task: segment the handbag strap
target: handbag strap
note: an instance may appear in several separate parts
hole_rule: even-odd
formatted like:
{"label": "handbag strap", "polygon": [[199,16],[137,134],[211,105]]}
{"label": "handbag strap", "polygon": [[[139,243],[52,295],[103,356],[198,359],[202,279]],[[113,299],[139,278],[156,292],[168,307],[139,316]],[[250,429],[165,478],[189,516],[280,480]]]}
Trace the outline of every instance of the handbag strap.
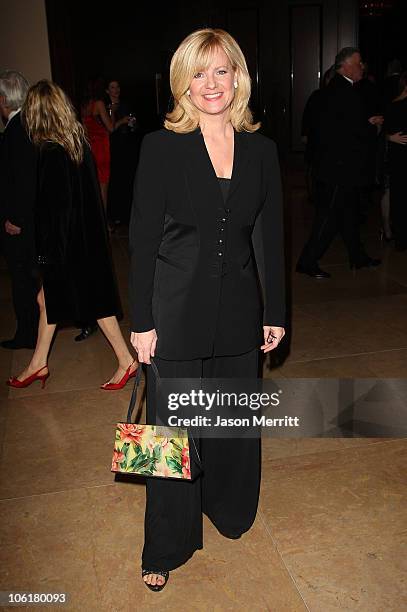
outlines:
{"label": "handbag strap", "polygon": [[139,366],[136,373],[135,380],[130,401],[127,416],[126,422],[131,424],[134,409],[136,404],[137,399],[138,389],[140,385],[142,371],[142,367]]}
{"label": "handbag strap", "polygon": [[[136,375],[132,393],[128,410],[126,423],[131,423],[135,406],[137,401],[138,390],[140,385],[141,380],[142,368],[143,367],[139,366]],[[157,382],[160,387],[161,384],[161,379],[156,365],[151,358],[151,365],[153,370],[156,377]],[[136,423],[136,420],[133,422]]]}
{"label": "handbag strap", "polygon": [[161,385],[161,378],[156,364],[153,358],[150,359],[151,363],[151,366],[154,372],[158,385]]}
{"label": "handbag strap", "polygon": [[[135,406],[137,401],[138,390],[140,385],[141,379],[142,368],[143,367],[139,366],[136,375],[132,393],[129,405],[126,422],[131,424]],[[151,360],[151,366],[155,375],[158,386],[161,386],[161,378],[156,364],[152,358]],[[200,466],[202,467],[202,463],[200,457],[195,441],[191,433],[189,435],[193,443],[198,460]],[[136,423],[136,420],[133,422]]]}

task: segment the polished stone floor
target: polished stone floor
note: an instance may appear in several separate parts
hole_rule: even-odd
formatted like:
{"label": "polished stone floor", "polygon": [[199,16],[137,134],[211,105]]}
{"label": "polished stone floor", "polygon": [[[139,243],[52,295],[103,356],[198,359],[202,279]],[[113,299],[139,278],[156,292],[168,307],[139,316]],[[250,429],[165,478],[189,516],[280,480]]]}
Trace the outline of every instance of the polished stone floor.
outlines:
{"label": "polished stone floor", "polygon": [[[140,583],[139,560],[143,539],[144,485],[115,481],[110,469],[114,424],[124,417],[131,388],[108,394],[97,388],[113,372],[114,358],[100,332],[81,344],[74,343],[74,328],[60,329],[49,360],[51,376],[44,390],[37,386],[15,391],[0,385],[1,482],[0,487],[1,541],[0,590],[70,593],[70,601],[65,610],[115,612],[186,609],[196,611],[250,610],[280,612],[327,612],[343,610],[367,612],[398,612],[407,609],[406,522],[407,441],[381,438],[266,439],[263,444],[262,486],[259,509],[253,529],[239,540],[226,540],[205,520],[205,546],[183,567],[171,573],[170,582],[161,594],[152,593]],[[380,269],[349,272],[343,246],[338,239],[320,264],[333,275],[331,281],[318,281],[291,273],[289,287],[292,317],[287,343],[264,369],[266,377],[352,377],[407,378],[407,253],[395,253],[392,247],[380,244],[376,211],[372,211],[371,220],[364,230],[364,239],[370,254],[383,257]],[[291,270],[308,230],[313,208],[306,200],[302,173],[294,171],[287,185],[287,249]],[[128,336],[126,296],[127,266],[126,235],[120,232],[112,236],[115,264],[126,314],[120,325]],[[0,259],[1,338],[10,336],[13,324],[9,285],[4,260]],[[3,379],[20,370],[29,357],[29,351],[0,352],[0,369]]]}

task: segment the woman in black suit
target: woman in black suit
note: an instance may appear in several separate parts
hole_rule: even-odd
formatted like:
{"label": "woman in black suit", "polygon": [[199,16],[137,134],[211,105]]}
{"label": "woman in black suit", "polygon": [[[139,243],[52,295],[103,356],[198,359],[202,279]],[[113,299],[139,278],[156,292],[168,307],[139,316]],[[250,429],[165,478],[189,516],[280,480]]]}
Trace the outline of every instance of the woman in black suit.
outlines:
{"label": "woman in black suit", "polygon": [[10,378],[7,384],[16,388],[26,387],[39,379],[43,387],[49,375],[47,360],[57,323],[75,320],[96,320],[112,346],[118,361],[118,367],[111,380],[101,387],[106,390],[116,390],[122,388],[130,377],[134,377],[137,363],[131,355],[121,332],[116,316],[119,310],[119,301],[109,247],[105,217],[93,158],[85,138],[83,128],[77,120],[70,102],[62,90],[52,82],[43,79],[29,89],[22,111],[22,117],[28,133],[38,152],[38,181],[34,216],[36,244],[40,275],[37,299],[40,313],[37,344],[29,364],[19,376]]}
{"label": "woman in black suit", "polygon": [[[257,133],[249,107],[250,81],[244,56],[235,40],[223,30],[204,29],[193,33],[182,42],[172,59],[170,73],[171,87],[175,102],[174,110],[167,116],[164,128],[144,138],[136,180],[130,231],[131,267],[130,279],[132,342],[138,353],[139,361],[149,364],[153,356],[162,377],[257,378],[259,347],[265,354],[275,348],[284,335],[285,305],[282,209],[279,167],[275,144]],[[201,439],[200,446],[204,475],[192,482],[148,479],[142,571],[143,579],[152,590],[161,590],[168,579],[168,572],[184,563],[202,544],[202,511],[206,514],[225,537],[236,538],[249,529],[256,516],[260,479],[260,439],[231,440]],[[155,380],[147,370],[147,419],[154,423]],[[222,474],[219,463],[219,452],[222,456]],[[258,275],[262,286],[262,299]]]}

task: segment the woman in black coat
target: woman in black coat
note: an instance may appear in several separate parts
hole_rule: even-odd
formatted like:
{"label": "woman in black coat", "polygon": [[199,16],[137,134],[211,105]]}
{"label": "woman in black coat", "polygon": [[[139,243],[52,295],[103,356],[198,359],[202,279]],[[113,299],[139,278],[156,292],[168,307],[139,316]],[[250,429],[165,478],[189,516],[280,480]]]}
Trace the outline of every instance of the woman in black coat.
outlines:
{"label": "woman in black coat", "polygon": [[[248,107],[250,81],[244,57],[235,40],[223,30],[204,29],[192,34],[183,41],[172,59],[170,77],[175,106],[167,118],[164,129],[147,136],[143,142],[137,174],[130,230],[131,266],[130,280],[132,341],[140,361],[148,364],[153,356],[161,376],[189,378],[257,378],[259,349],[266,353],[275,348],[283,337],[285,315],[282,210],[279,168],[275,144],[257,133]],[[183,564],[202,544],[202,511],[206,514],[225,537],[236,538],[249,529],[256,515],[260,480],[260,440],[252,439],[199,439],[204,475],[190,483],[148,478],[142,572],[144,581],[153,590],[160,590],[165,585],[169,571]],[[155,423],[155,380],[147,370],[147,422]]]}
{"label": "woman in black coat", "polygon": [[44,384],[49,375],[47,361],[51,343],[57,323],[76,320],[96,320],[112,346],[118,360],[118,368],[110,381],[102,386],[105,390],[115,390],[124,386],[128,379],[134,375],[137,365],[130,353],[121,333],[116,317],[119,307],[119,300],[113,271],[102,202],[92,155],[86,143],[82,126],[76,119],[73,108],[62,90],[54,84],[44,80],[33,86],[29,91],[21,113],[30,137],[39,150],[38,184],[35,213],[36,245],[40,274],[40,286],[38,296],[40,318],[37,345],[29,365],[20,375],[9,380],[8,385],[18,388],[25,387],[38,379]]}

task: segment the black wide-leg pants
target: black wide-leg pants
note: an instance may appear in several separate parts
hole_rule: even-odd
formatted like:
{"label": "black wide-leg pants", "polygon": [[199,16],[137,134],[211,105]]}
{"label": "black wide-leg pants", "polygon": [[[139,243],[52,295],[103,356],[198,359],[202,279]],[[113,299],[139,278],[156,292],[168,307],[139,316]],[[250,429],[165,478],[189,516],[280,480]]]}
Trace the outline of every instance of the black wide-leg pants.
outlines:
{"label": "black wide-leg pants", "polygon": [[[203,524],[202,513],[206,514],[221,534],[227,537],[236,537],[249,530],[256,516],[260,484],[260,438],[219,439],[215,438],[194,439],[199,448],[203,471],[194,481],[178,481],[170,479],[147,478],[147,498],[145,518],[145,542],[142,557],[142,568],[153,570],[173,570],[187,561],[195,550],[203,548]],[[170,361],[154,357],[161,378],[257,378],[259,349],[241,355],[217,357],[187,361]],[[155,423],[155,404],[156,388],[154,374],[147,365],[147,423]]]}

